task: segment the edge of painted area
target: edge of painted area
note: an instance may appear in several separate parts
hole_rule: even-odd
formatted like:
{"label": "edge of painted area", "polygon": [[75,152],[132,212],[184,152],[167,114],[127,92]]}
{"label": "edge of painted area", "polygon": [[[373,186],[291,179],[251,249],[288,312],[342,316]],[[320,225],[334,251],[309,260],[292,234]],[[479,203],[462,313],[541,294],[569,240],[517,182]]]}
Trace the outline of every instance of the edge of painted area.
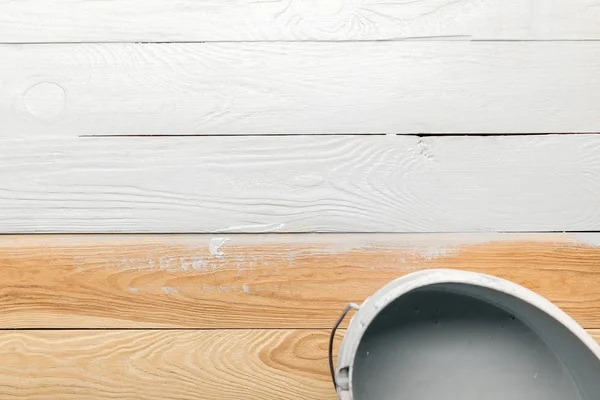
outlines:
{"label": "edge of painted area", "polygon": [[[552,317],[564,326],[582,342],[600,360],[600,345],[574,320],[567,314],[548,300],[536,293],[513,282],[489,275],[461,270],[439,269],[430,269],[409,274],[394,280],[383,287],[364,301],[352,319],[344,337],[339,351],[336,372],[337,382],[347,382],[347,387],[342,387],[338,384],[336,391],[340,400],[353,400],[353,364],[359,344],[366,330],[377,315],[389,304],[404,294],[428,286],[439,284],[463,284],[485,288],[512,296],[529,304]],[[340,376],[340,370],[345,370],[348,375]]]}

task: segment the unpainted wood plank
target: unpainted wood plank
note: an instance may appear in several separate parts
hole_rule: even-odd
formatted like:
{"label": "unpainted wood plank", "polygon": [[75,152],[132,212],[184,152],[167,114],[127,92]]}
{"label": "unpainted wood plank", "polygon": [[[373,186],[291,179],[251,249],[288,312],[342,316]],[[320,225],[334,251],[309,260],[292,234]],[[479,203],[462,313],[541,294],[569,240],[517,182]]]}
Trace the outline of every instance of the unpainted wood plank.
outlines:
{"label": "unpainted wood plank", "polygon": [[512,280],[546,297],[567,312],[586,328],[600,328],[600,246],[600,234],[548,234],[358,235],[300,235],[129,235],[5,236],[0,238],[0,325],[4,328],[247,328],[330,328],[348,302],[361,302],[391,280],[411,272],[431,268],[456,268],[489,274]]}
{"label": "unpainted wood plank", "polygon": [[288,331],[284,330],[264,331],[258,330],[206,331],[0,331],[0,394],[3,399],[102,400],[112,399],[125,400],[194,400],[203,399],[236,400],[335,399],[335,394],[328,373],[327,358],[328,332],[307,330]]}
{"label": "unpainted wood plank", "polygon": [[4,42],[138,42],[283,40],[288,41],[321,40],[390,40],[412,38],[454,39],[573,40],[600,38],[600,3],[596,0],[545,0],[541,2],[533,0],[510,1],[500,0],[424,0],[416,1],[348,0],[307,1],[207,0],[197,1],[183,0],[130,0],[117,2],[85,0],[67,2],[59,0],[23,0],[0,2],[0,40]]}
{"label": "unpainted wood plank", "polygon": [[0,45],[0,121],[0,137],[34,136],[216,134],[455,133],[531,133],[598,132],[600,127],[596,105],[600,102],[600,42],[467,42],[382,41],[378,42],[226,43]]}
{"label": "unpainted wood plank", "polygon": [[312,232],[317,231],[352,232],[462,232],[485,231],[600,231],[600,135],[511,136],[493,137],[423,137],[388,135],[381,136],[189,137],[33,139],[6,139],[0,142],[0,233],[92,233]]}
{"label": "unpainted wood plank", "polygon": [[[296,330],[265,331],[261,330],[218,330],[214,331],[0,331],[0,393],[3,399],[104,400],[108,399],[131,400],[200,400],[204,399],[235,400],[295,400],[299,399],[332,400],[336,398],[330,379],[327,364],[328,331]],[[589,330],[596,340],[600,340],[600,330]]]}

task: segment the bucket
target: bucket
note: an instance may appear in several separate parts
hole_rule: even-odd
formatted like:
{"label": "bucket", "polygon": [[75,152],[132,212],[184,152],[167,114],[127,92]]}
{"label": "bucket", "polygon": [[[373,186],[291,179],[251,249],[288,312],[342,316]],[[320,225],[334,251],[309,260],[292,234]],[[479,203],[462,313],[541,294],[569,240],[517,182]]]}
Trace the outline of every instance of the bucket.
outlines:
{"label": "bucket", "polygon": [[[488,275],[456,270],[426,270],[401,277],[385,286],[360,305],[349,305],[333,328],[329,348],[330,370],[339,400],[592,400],[600,399],[600,347],[573,319],[543,297],[514,283]],[[345,334],[338,354],[337,367],[333,365],[332,343],[337,328],[346,314],[353,308],[357,310]]]}

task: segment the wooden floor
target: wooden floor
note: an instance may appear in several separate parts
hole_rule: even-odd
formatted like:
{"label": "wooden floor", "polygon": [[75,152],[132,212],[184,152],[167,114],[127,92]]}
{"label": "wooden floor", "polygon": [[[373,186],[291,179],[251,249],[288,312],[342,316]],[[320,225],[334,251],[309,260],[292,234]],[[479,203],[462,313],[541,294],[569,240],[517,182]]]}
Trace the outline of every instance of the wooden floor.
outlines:
{"label": "wooden floor", "polygon": [[327,365],[328,332],[348,301],[360,303],[387,282],[408,273],[431,268],[465,269],[507,278],[541,294],[566,311],[599,341],[600,335],[600,0],[489,1],[467,0],[148,0],[104,1],[23,0],[0,2],[0,399],[65,400],[336,400]]}

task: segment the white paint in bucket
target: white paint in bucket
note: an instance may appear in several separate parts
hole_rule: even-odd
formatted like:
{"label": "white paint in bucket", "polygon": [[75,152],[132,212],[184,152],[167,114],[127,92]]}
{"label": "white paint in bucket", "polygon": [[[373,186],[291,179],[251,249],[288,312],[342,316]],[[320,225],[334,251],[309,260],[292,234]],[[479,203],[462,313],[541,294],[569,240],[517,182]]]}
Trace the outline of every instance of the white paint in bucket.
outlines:
{"label": "white paint in bucket", "polygon": [[457,270],[427,270],[408,275],[391,282],[363,303],[352,320],[342,343],[335,372],[339,400],[429,400],[442,399],[487,400],[590,400],[598,398],[600,391],[600,347],[574,320],[546,299],[514,283],[487,275]]}

